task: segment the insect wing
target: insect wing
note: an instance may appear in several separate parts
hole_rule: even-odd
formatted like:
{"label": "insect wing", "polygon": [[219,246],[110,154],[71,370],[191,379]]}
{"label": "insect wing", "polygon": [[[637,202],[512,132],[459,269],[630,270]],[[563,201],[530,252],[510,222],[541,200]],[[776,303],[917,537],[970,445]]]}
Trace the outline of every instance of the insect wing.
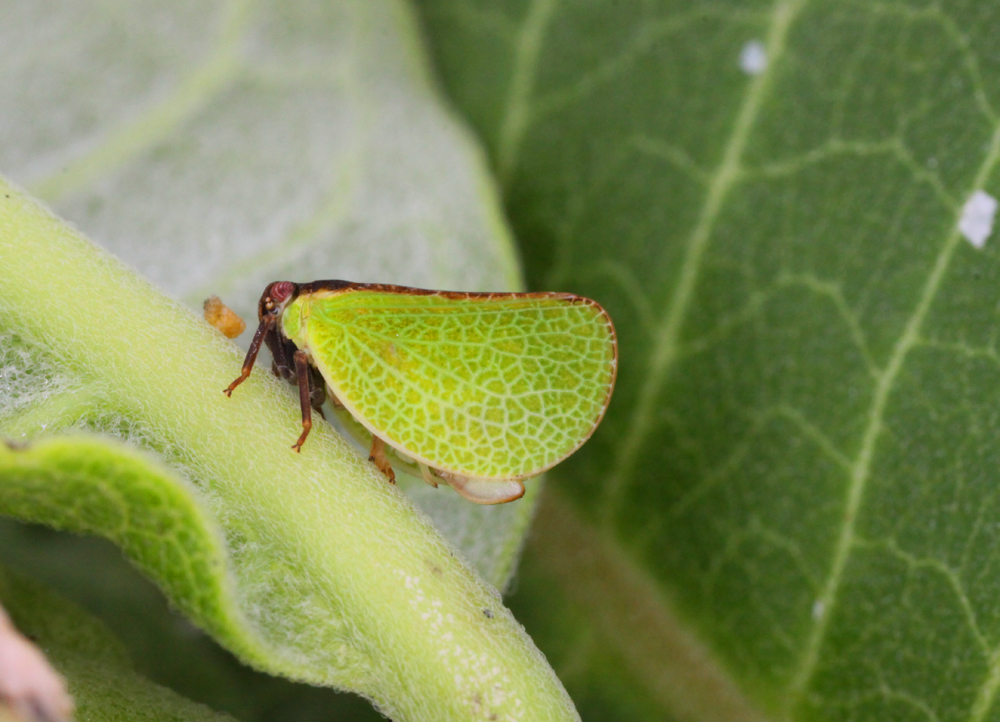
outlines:
{"label": "insect wing", "polygon": [[521,479],[540,473],[575,451],[592,434],[608,403],[615,376],[616,354],[614,331],[607,314],[593,301],[563,294],[468,294],[388,292],[353,288],[308,298],[306,338],[312,357],[336,395],[359,421],[399,450],[428,465],[457,475],[482,479]]}

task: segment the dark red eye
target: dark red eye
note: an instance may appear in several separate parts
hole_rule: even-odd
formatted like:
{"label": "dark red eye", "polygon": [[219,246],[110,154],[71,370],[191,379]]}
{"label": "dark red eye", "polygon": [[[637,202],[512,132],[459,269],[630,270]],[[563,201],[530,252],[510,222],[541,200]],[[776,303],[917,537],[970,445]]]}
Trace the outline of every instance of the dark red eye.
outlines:
{"label": "dark red eye", "polygon": [[278,282],[273,285],[270,292],[270,295],[274,302],[278,303],[282,302],[291,296],[294,290],[294,284],[290,282]]}

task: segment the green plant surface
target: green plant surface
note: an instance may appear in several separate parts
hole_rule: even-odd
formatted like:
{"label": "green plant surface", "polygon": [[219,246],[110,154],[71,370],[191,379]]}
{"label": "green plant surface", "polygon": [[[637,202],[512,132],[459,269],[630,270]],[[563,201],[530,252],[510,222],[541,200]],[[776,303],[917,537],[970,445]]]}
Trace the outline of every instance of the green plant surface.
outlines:
{"label": "green plant surface", "polygon": [[616,393],[602,428],[582,451],[554,471],[513,606],[553,662],[586,719],[675,719],[996,720],[1000,670],[998,539],[1000,257],[995,231],[978,248],[958,229],[964,206],[977,190],[1000,196],[1000,63],[995,38],[1000,10],[990,3],[744,1],[575,3],[471,0],[419,0],[433,53],[450,95],[485,140],[521,247],[531,288],[580,292],[605,304],[618,328],[622,361]]}
{"label": "green plant surface", "polygon": [[148,577],[142,575],[114,543],[97,536],[79,536],[45,527],[4,519],[0,521],[0,543],[4,552],[4,565],[44,584],[47,589],[74,600],[102,623],[119,640],[138,674],[178,693],[245,722],[342,720],[374,722],[383,718],[365,698],[326,687],[318,687],[259,672],[243,664],[182,615]]}
{"label": "green plant surface", "polygon": [[195,704],[160,686],[153,684],[133,671],[126,651],[101,623],[73,604],[59,597],[25,576],[0,568],[0,599],[21,632],[31,638],[42,650],[66,680],[75,702],[74,718],[80,722],[97,722],[127,719],[139,722],[223,722],[234,719],[212,711],[203,705]]}
{"label": "green plant surface", "polygon": [[[13,456],[41,454],[48,435],[73,431],[74,443],[91,445],[72,476],[61,466],[35,469],[39,476],[73,484],[72,505],[51,505],[56,486],[8,488],[11,514],[114,537],[198,623],[259,669],[360,691],[397,719],[464,719],[505,709],[534,717],[574,718],[573,707],[533,646],[497,599],[412,508],[330,429],[315,429],[301,458],[287,449],[300,427],[293,393],[260,368],[231,401],[220,393],[238,372],[243,356],[204,325],[4,182],[0,208],[0,271],[8,287],[0,303],[0,431],[7,440],[36,442]],[[269,280],[331,277],[467,290],[504,290],[521,285],[515,258],[483,160],[467,132],[443,109],[427,71],[410,9],[400,2],[261,3],[232,1],[213,4],[7,4],[0,42],[10,61],[0,79],[0,171],[191,309],[215,292],[252,323],[258,295]],[[503,589],[513,572],[541,481],[534,481],[518,504],[486,509],[469,504],[450,491],[404,481],[406,493],[488,583]],[[148,498],[105,497],[103,474],[119,460],[111,436],[155,459],[142,474]],[[63,557],[42,561],[21,550],[16,555],[37,565],[31,572],[71,586],[75,574]],[[212,524],[160,540],[159,527],[188,509]],[[216,539],[227,566],[197,567]],[[432,631],[440,600],[446,626],[454,621],[466,632]],[[192,687],[203,678],[204,659],[190,660]],[[179,539],[202,551],[178,560]],[[99,580],[76,584],[84,598],[100,588]]]}
{"label": "green plant surface", "polygon": [[[328,426],[313,430],[310,453],[298,454],[275,439],[276,420],[293,427],[298,408],[281,382],[259,375],[244,383],[238,404],[219,392],[240,356],[211,327],[159,293],[10,186],[0,184],[0,272],[8,277],[2,315],[20,339],[31,338],[57,356],[53,366],[76,374],[83,386],[99,395],[89,403],[96,414],[114,414],[146,429],[146,442],[189,473],[195,493],[218,528],[209,530],[192,502],[177,498],[185,483],[152,469],[137,472],[135,459],[115,460],[109,441],[81,449],[39,443],[10,451],[5,481],[20,492],[10,511],[37,520],[40,507],[46,521],[116,537],[192,618],[248,663],[266,671],[362,693],[396,720],[489,719],[494,716],[575,719],[575,711],[555,676],[491,587],[479,580],[394,487]],[[225,544],[225,559],[211,547]]]}
{"label": "green plant surface", "polygon": [[[513,247],[478,147],[443,108],[430,78],[410,8],[398,0],[313,2],[256,2],[51,4],[19,0],[6,5],[0,43],[12,61],[0,78],[0,170],[163,290],[199,311],[206,297],[217,294],[249,323],[239,342],[246,348],[255,328],[257,302],[266,284],[276,280],[308,281],[330,278],[456,290],[515,290],[522,285]],[[540,484],[529,485],[526,503],[486,510],[470,505],[450,491],[429,495],[420,484],[406,486],[415,502],[491,583],[503,589],[512,574]],[[15,395],[0,397],[0,417],[24,413],[40,389],[14,383]],[[12,356],[5,355],[9,374],[26,375]]]}

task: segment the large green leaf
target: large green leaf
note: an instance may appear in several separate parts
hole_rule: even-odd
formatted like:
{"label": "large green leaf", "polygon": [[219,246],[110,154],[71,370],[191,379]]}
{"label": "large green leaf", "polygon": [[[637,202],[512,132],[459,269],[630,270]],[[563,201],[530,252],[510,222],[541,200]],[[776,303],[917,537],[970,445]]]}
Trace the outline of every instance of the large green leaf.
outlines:
{"label": "large green leaf", "polygon": [[[102,433],[73,464],[40,465],[34,477],[8,464],[7,513],[117,538],[195,620],[260,669],[361,691],[401,718],[488,715],[502,707],[534,704],[508,684],[546,690],[554,705],[534,714],[574,715],[557,681],[498,601],[383,482],[372,488],[368,465],[324,429],[315,430],[301,459],[288,454],[287,443],[298,431],[292,395],[267,379],[266,362],[230,403],[219,392],[239,368],[240,356],[184,311],[86,244],[15,190],[0,182],[0,277],[0,430],[6,439],[38,439],[70,428]],[[231,2],[208,3],[5,3],[0,32],[6,71],[0,75],[0,170],[173,295],[195,308],[214,292],[251,320],[260,291],[269,280],[336,277],[448,288],[510,288],[520,284],[514,255],[479,151],[443,108],[429,79],[409,8],[399,2]],[[419,483],[403,487],[486,579],[502,589],[513,570],[540,483],[533,484],[525,501],[499,508],[480,508]],[[395,594],[415,595],[440,572],[457,583],[444,585],[473,605],[460,615],[476,645],[440,648],[421,663],[407,645],[429,643],[440,628],[392,641],[395,623],[427,621],[416,608],[435,599],[391,600]],[[109,434],[160,459],[132,476],[148,486],[146,499],[107,498],[105,473],[120,458]],[[155,531],[189,508],[211,522],[180,534],[198,553]],[[39,478],[78,484],[73,507]],[[494,642],[517,653],[479,675]],[[444,657],[473,653],[487,656],[454,674]],[[367,606],[383,568],[403,573]],[[538,667],[535,674],[507,667],[515,657]],[[221,544],[207,564],[202,542]],[[483,619],[494,619],[497,634],[482,632]],[[352,492],[358,509],[337,506]],[[47,452],[35,445],[13,457]]]}
{"label": "large green leaf", "polygon": [[[996,330],[1000,324],[1000,255],[996,236],[979,248],[958,230],[964,206],[977,190],[1000,196],[1000,60],[995,39],[1000,13],[996,3],[942,2],[591,2],[421,0],[432,45],[448,89],[488,143],[533,287],[584,292],[606,304],[620,331],[622,372],[605,424],[582,452],[554,472],[553,492],[536,521],[541,528],[517,602],[589,719],[634,719],[634,705],[682,718],[996,719],[1000,683],[999,544],[1000,382]],[[564,621],[557,636],[547,634],[557,602]],[[593,674],[614,665],[628,674]]]}

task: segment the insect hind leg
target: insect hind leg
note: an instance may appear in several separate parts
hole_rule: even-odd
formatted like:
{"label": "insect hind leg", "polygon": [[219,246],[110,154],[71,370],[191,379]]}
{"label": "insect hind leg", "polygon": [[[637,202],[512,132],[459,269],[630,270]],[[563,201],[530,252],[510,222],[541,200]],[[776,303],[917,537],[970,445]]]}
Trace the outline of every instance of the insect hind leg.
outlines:
{"label": "insect hind leg", "polygon": [[375,464],[378,469],[385,475],[390,483],[395,484],[395,474],[385,452],[385,442],[377,436],[373,435],[369,461]]}
{"label": "insect hind leg", "polygon": [[300,396],[300,405],[302,417],[302,432],[297,441],[292,447],[297,453],[301,451],[301,448],[309,434],[312,426],[311,413],[312,407],[311,402],[310,373],[308,357],[304,351],[295,351],[294,360]]}

